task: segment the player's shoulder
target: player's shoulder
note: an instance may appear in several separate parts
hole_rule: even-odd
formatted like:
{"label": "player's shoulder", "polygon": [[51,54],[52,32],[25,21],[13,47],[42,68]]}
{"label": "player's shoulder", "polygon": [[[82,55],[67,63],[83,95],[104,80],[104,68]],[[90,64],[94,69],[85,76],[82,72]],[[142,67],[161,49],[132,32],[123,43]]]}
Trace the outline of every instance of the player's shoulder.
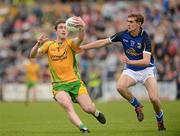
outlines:
{"label": "player's shoulder", "polygon": [[42,44],[42,48],[44,46],[48,47],[56,43],[56,41],[52,40],[48,40],[46,41]]}
{"label": "player's shoulder", "polygon": [[65,43],[69,46],[71,46],[73,43],[73,39],[71,38],[67,38],[65,41]]}
{"label": "player's shoulder", "polygon": [[144,29],[142,29],[141,32],[141,36],[146,36],[144,37],[148,36],[148,34],[146,30]]}
{"label": "player's shoulder", "polygon": [[56,42],[53,40],[48,40],[43,44],[54,44]]}
{"label": "player's shoulder", "polygon": [[150,46],[151,39],[149,35],[146,30],[142,29],[141,33],[142,37],[146,43],[148,43]]}
{"label": "player's shoulder", "polygon": [[74,40],[72,38],[68,38],[67,37],[66,42],[72,42]]}

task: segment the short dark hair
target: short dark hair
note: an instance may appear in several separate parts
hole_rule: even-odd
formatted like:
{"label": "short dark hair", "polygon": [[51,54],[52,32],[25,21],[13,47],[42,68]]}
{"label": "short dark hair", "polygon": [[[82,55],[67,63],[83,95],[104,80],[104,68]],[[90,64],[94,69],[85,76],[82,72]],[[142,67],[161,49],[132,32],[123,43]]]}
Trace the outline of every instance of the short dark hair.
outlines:
{"label": "short dark hair", "polygon": [[142,26],[143,22],[144,24],[144,19],[143,15],[136,13],[138,14],[131,13],[133,14],[129,14],[128,17],[132,17],[137,18],[135,20],[136,22],[140,22]]}
{"label": "short dark hair", "polygon": [[60,23],[65,23],[66,21],[62,19],[58,19],[55,23],[54,28],[56,31],[58,26]]}

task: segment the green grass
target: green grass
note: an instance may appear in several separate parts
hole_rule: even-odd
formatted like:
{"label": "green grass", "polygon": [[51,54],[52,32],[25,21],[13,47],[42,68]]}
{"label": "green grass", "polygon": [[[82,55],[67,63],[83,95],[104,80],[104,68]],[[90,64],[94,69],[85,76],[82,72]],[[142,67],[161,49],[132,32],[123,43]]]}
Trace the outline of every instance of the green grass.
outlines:
{"label": "green grass", "polygon": [[[162,104],[165,116],[165,122],[167,130],[166,132],[158,132],[152,107],[149,102],[143,102],[144,108],[145,120],[140,123],[136,120],[134,109],[125,101],[120,101],[118,102],[96,103],[98,108],[105,113],[107,120],[107,124],[103,125],[99,124],[95,119],[95,118],[85,113],[80,109],[78,105],[74,105],[77,112],[80,116],[83,121],[90,129],[91,133],[86,135],[93,136],[180,136],[180,101],[176,101],[172,102],[163,101]],[[24,103],[0,103],[0,136],[80,136],[82,135],[78,129],[72,125],[66,117],[66,115],[63,110],[57,103],[53,102],[46,103],[46,102],[31,103],[29,106],[25,106]]]}

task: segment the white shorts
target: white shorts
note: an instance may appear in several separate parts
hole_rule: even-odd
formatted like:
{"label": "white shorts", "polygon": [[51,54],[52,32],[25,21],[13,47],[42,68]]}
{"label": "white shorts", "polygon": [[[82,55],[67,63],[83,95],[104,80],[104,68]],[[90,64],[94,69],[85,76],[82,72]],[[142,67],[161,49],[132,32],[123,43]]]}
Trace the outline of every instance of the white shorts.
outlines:
{"label": "white shorts", "polygon": [[122,71],[124,72],[121,74],[124,74],[132,78],[137,82],[138,82],[144,83],[149,77],[153,77],[156,78],[156,68],[154,67],[147,67],[146,69],[138,71],[134,71],[130,69],[126,69]]}

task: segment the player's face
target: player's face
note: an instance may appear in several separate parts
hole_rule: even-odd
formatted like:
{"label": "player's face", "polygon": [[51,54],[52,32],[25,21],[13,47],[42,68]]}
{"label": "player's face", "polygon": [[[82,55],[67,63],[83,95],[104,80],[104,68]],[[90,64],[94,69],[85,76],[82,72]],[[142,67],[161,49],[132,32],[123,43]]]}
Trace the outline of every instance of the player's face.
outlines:
{"label": "player's face", "polygon": [[139,23],[138,23],[134,20],[137,19],[133,17],[129,17],[127,20],[128,30],[129,32],[133,32],[134,31],[139,30],[140,27]]}
{"label": "player's face", "polygon": [[68,35],[65,23],[61,23],[59,24],[58,24],[57,28],[56,33],[59,38],[65,39],[67,36]]}

